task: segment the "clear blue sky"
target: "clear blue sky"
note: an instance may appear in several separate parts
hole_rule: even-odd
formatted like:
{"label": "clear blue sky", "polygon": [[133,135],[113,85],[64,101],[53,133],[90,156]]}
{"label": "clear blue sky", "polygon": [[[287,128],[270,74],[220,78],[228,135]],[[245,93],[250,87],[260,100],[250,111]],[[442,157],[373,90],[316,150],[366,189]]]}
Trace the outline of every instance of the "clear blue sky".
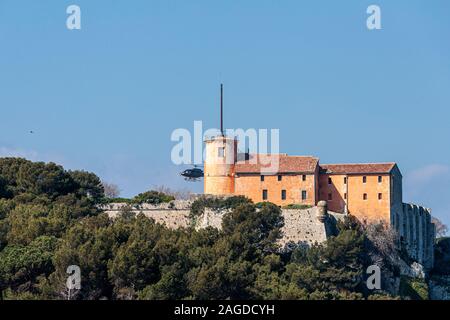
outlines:
{"label": "clear blue sky", "polygon": [[[279,128],[282,153],[319,156],[321,163],[397,161],[404,176],[404,200],[431,207],[435,215],[450,224],[450,4],[449,0],[421,1],[364,1],[232,0],[70,1],[54,0],[42,1],[0,0],[0,156],[21,155],[33,160],[55,161],[69,168],[94,171],[105,180],[119,185],[124,196],[130,196],[155,185],[202,190],[202,183],[187,183],[176,175],[181,169],[170,162],[170,133],[177,128],[192,128],[194,120],[203,120],[205,127],[217,127],[218,84],[225,82],[225,125],[231,128]],[[82,12],[82,31],[66,30],[66,7],[71,4],[80,5]],[[366,7],[377,3],[382,9],[382,30],[370,31],[366,28]]]}

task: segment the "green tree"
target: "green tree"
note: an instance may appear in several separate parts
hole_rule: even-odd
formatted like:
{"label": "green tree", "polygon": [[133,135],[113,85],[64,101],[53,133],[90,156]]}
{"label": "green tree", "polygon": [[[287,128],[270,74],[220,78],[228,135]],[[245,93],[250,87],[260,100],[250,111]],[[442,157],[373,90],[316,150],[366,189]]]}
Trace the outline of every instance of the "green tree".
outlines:
{"label": "green tree", "polygon": [[44,195],[51,199],[59,195],[72,192],[76,189],[76,185],[74,181],[66,171],[60,166],[53,163],[33,162],[24,159],[16,158],[0,158],[0,175],[6,185],[6,197],[13,197],[23,193],[28,193],[34,195]]}
{"label": "green tree", "polygon": [[274,253],[277,247],[275,242],[279,237],[283,221],[280,210],[276,205],[268,204],[258,210],[254,205],[246,201],[238,205],[223,217],[222,230],[218,239],[212,244],[212,248],[203,256],[204,260],[197,261],[187,274],[187,283],[193,298],[200,299],[244,299],[253,297],[255,292],[252,288],[256,278],[253,268],[255,264],[262,263],[265,256]]}
{"label": "green tree", "polygon": [[104,193],[104,188],[102,183],[99,177],[93,173],[78,170],[76,171],[69,171],[70,175],[75,182],[77,186],[77,193],[81,196],[85,196],[92,199],[96,202],[105,196]]}
{"label": "green tree", "polygon": [[46,206],[40,205],[18,204],[8,215],[7,220],[9,227],[7,238],[8,243],[25,245],[31,242],[38,237],[47,234],[49,227],[49,222],[47,218],[48,213],[48,209]]}
{"label": "green tree", "polygon": [[153,204],[157,205],[157,204],[170,202],[171,201],[176,199],[172,196],[168,195],[161,192],[151,190],[143,193],[141,193],[134,197],[132,200],[133,203],[140,204],[144,203]]}
{"label": "green tree", "polygon": [[34,239],[29,245],[7,245],[0,253],[0,280],[1,285],[0,290],[3,291],[8,288],[19,293],[29,292],[33,294],[38,292],[36,284],[36,279],[40,276],[48,277],[54,269],[52,261],[57,243],[56,237],[41,236]]}
{"label": "green tree", "polygon": [[[339,226],[340,231],[338,235],[330,238],[323,244],[314,246],[309,249],[301,246],[295,249],[291,257],[291,261],[286,267],[286,271],[284,276],[291,285],[294,285],[308,293],[308,299],[347,299],[352,296],[352,293],[358,293],[363,279],[364,261],[364,242],[365,238],[360,226],[351,220],[347,220]],[[359,294],[353,298],[362,298],[361,292]]]}
{"label": "green tree", "polygon": [[67,276],[66,271],[68,266],[73,265],[79,266],[81,271],[81,279],[82,287],[80,291],[74,293],[73,297],[79,299],[98,299],[103,296],[110,297],[112,288],[108,280],[108,263],[113,257],[113,250],[116,240],[112,231],[110,219],[105,214],[101,214],[93,217],[87,217],[78,222],[65,232],[60,244],[55,252],[54,261],[55,271],[51,277],[51,281],[56,298],[67,298],[67,291],[65,286]]}
{"label": "green tree", "polygon": [[127,240],[123,245],[119,247],[114,258],[111,262],[109,270],[109,276],[115,288],[115,293],[118,294],[126,289],[133,297],[136,291],[142,290],[147,285],[155,282],[160,277],[159,269],[158,258],[154,251],[155,246],[163,230],[162,226],[156,224],[151,220],[141,214],[135,219],[131,233]]}

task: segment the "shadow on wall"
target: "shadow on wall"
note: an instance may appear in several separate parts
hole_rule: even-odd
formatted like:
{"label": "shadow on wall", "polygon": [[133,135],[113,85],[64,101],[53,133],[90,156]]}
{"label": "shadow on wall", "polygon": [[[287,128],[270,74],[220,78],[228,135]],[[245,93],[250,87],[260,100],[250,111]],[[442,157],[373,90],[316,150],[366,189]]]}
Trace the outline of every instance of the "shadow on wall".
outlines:
{"label": "shadow on wall", "polygon": [[[345,201],[341,195],[341,194],[333,182],[330,185],[326,180],[326,187],[322,187],[319,189],[320,199],[320,200],[324,200],[327,201],[328,206],[328,210],[339,213],[344,213],[345,211]],[[331,195],[331,200],[330,197],[330,193]]]}

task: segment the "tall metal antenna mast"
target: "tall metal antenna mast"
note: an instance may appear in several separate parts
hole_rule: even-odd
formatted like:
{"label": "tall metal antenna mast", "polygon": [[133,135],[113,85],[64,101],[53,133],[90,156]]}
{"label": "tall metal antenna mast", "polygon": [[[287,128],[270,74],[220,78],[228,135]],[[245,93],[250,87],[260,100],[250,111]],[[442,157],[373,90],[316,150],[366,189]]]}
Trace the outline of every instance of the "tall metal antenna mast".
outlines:
{"label": "tall metal antenna mast", "polygon": [[223,123],[223,84],[221,84],[220,91],[220,128],[222,136],[224,136]]}

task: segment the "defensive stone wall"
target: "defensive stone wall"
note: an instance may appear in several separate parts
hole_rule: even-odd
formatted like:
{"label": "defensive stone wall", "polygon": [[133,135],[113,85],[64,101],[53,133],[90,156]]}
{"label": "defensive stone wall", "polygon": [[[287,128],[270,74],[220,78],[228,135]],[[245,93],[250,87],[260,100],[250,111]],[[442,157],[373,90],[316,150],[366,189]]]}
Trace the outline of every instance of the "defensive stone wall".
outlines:
{"label": "defensive stone wall", "polygon": [[[282,214],[284,218],[283,236],[279,243],[284,245],[290,242],[299,243],[310,246],[316,243],[320,244],[332,235],[336,234],[336,221],[342,218],[346,215],[328,211],[326,201],[320,201],[317,206],[306,209],[282,209]],[[432,268],[434,261],[434,250],[435,228],[431,221],[431,213],[429,209],[411,204],[403,204],[402,211],[394,213],[393,224],[399,235],[401,241],[405,247],[410,257],[428,269]],[[219,211],[206,208],[203,214],[198,217],[193,222],[190,216],[190,208],[193,200],[178,200],[157,205],[144,204],[131,207],[132,212],[144,214],[148,217],[152,218],[158,223],[163,224],[170,228],[186,228],[193,225],[196,229],[209,227],[221,229],[222,219],[226,211]],[[116,217],[128,204],[114,203],[101,207],[112,218]]]}
{"label": "defensive stone wall", "polygon": [[[335,221],[344,215],[328,212],[326,206],[326,202],[320,202],[318,206],[305,209],[282,209],[282,214],[284,218],[284,226],[282,229],[283,236],[279,244],[284,245],[290,242],[299,243],[309,246],[318,243],[322,243],[331,235],[335,233]],[[191,201],[178,201],[156,205],[145,204],[131,207],[132,212],[137,214],[142,213],[148,217],[152,218],[158,223],[166,225],[169,228],[179,228],[191,226],[190,209]],[[211,227],[221,229],[222,219],[226,211],[219,211],[206,208],[203,214],[196,219],[195,224],[196,229]],[[117,217],[120,212],[124,210],[127,205],[120,203],[115,203],[101,207],[111,218]]]}
{"label": "defensive stone wall", "polygon": [[435,226],[431,221],[431,210],[414,204],[406,204],[404,203],[401,211],[395,213],[394,220],[394,226],[398,233],[410,257],[428,269],[432,268],[434,261]]}
{"label": "defensive stone wall", "polygon": [[[154,219],[156,223],[163,224],[172,229],[189,227],[190,223],[190,217],[189,219],[191,201],[187,200],[176,200],[169,203],[163,203],[158,205],[144,204],[131,206],[131,211],[137,214],[142,213],[146,216]],[[117,217],[119,213],[129,205],[122,203],[111,203],[113,204],[104,205],[102,208],[109,217],[113,218]]]}

